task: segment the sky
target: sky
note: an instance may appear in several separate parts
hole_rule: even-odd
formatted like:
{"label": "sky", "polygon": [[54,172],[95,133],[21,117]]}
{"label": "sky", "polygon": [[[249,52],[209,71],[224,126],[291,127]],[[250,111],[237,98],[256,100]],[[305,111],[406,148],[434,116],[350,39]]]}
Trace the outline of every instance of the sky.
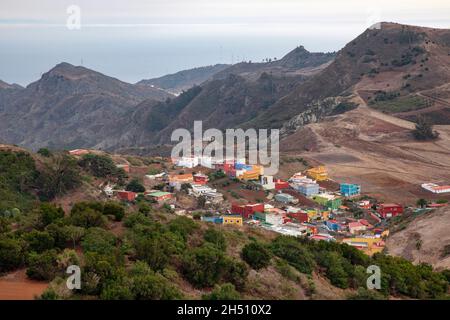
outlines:
{"label": "sky", "polygon": [[233,63],[250,60],[255,62],[274,57],[280,58],[300,44],[310,51],[337,51],[375,22],[386,21],[441,28],[450,28],[450,0],[379,0],[375,1],[353,0],[137,0],[0,0],[0,79],[9,83],[28,84],[39,79],[41,75],[62,61],[84,66],[131,83],[190,68],[219,63]]}

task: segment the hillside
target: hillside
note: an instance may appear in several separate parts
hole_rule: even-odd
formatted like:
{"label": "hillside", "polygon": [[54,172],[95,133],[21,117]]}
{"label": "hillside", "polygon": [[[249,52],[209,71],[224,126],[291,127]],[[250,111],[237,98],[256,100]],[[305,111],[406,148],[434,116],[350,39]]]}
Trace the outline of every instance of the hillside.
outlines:
{"label": "hillside", "polygon": [[[294,116],[308,109],[311,104],[326,98],[349,94],[354,91],[359,93],[367,100],[376,100],[379,91],[383,92],[394,93],[396,98],[402,98],[426,90],[430,90],[442,86],[450,81],[450,46],[449,41],[450,31],[445,29],[434,29],[389,23],[381,23],[381,29],[368,29],[338,52],[334,61],[321,72],[304,83],[300,84],[288,95],[278,101],[246,126],[270,127],[279,127]],[[426,103],[418,107],[427,107]]]}
{"label": "hillside", "polygon": [[394,233],[387,242],[387,246],[389,254],[403,257],[415,263],[427,263],[432,265],[437,269],[441,270],[450,268],[450,236],[448,231],[450,227],[450,207],[444,207],[433,212],[424,214],[407,223],[405,227]]}
{"label": "hillside", "polygon": [[282,58],[278,60],[271,60],[268,62],[257,63],[253,62],[243,62],[233,65],[214,75],[213,79],[222,79],[226,78],[231,74],[238,75],[251,80],[254,80],[260,77],[264,72],[278,77],[285,76],[312,75],[324,68],[335,58],[335,53],[310,52],[302,46],[299,46],[287,54]]}
{"label": "hillside", "polygon": [[43,75],[41,79],[22,89],[9,93],[2,106],[0,114],[3,123],[9,123],[14,125],[0,127],[0,137],[6,142],[18,144],[36,149],[43,146],[48,146],[52,148],[65,148],[88,147],[105,148],[115,142],[121,122],[126,121],[127,115],[132,112],[134,106],[145,99],[164,100],[172,95],[161,90],[149,87],[142,87],[126,83],[85,68],[62,63]]}
{"label": "hillside", "polygon": [[210,79],[217,73],[229,67],[229,65],[223,64],[217,64],[212,66],[207,66],[201,67],[185,70],[180,71],[176,73],[162,76],[162,77],[139,81],[136,85],[149,86],[154,86],[165,90],[173,94],[177,95],[184,91],[189,89],[195,85],[200,85],[204,82]]}
{"label": "hillside", "polygon": [[[10,197],[0,204],[0,297],[29,298],[32,292],[44,299],[139,299],[220,299],[365,299],[412,298],[429,299],[446,297],[448,285],[448,274],[435,272],[430,268],[417,267],[405,260],[380,254],[370,257],[355,248],[343,244],[283,236],[263,229],[245,225],[216,225],[196,220],[196,212],[182,213],[141,196],[130,202],[118,201],[115,197],[109,198],[99,190],[107,182],[125,186],[134,178],[141,178],[151,168],[168,168],[164,159],[117,156],[99,152],[80,157],[73,157],[63,153],[47,153],[33,154],[17,147],[0,146],[0,190],[8,188],[15,194],[42,194],[42,188],[37,188],[33,181],[25,181],[20,177],[34,177],[28,171],[47,176],[49,168],[54,168],[52,179],[39,178],[41,181],[58,182],[57,194],[45,194],[51,203],[36,201],[28,207],[16,208],[20,202]],[[382,289],[378,292],[366,291],[366,267],[372,264],[380,265],[383,271]],[[84,283],[80,290],[70,291],[65,287],[66,267],[73,264],[81,265]],[[113,163],[135,163],[127,178]],[[186,198],[185,191],[178,191],[176,198]],[[30,288],[19,295],[24,286]],[[57,169],[63,162],[65,170]],[[55,187],[54,182],[46,187]]]}

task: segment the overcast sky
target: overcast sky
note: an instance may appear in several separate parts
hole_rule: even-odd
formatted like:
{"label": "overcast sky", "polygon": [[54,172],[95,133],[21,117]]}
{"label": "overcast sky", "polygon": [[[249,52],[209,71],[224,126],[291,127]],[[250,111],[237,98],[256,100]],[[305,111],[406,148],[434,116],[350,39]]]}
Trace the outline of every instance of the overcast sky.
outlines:
{"label": "overcast sky", "polygon": [[[379,0],[375,1],[349,0],[145,0],[0,0],[0,79],[10,83],[14,82],[24,85],[36,80],[45,72],[58,63],[64,61],[88,67],[129,82],[133,82],[193,67],[218,63],[230,63],[245,60],[260,61],[267,57],[280,57],[299,45],[304,45],[310,51],[337,51],[372,24],[379,21],[388,21],[433,27],[450,28],[450,0]],[[71,5],[77,5],[81,10],[81,30],[70,30],[65,26],[69,16],[66,9]]]}

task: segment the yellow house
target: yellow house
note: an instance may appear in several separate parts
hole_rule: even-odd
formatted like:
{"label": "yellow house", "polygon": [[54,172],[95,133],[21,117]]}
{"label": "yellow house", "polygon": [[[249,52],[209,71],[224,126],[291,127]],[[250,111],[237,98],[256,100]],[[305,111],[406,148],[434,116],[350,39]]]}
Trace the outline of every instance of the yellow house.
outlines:
{"label": "yellow house", "polygon": [[307,213],[309,222],[313,220],[317,219],[318,215],[318,212],[315,210],[308,210]]}
{"label": "yellow house", "polygon": [[325,221],[329,220],[329,216],[330,212],[328,211],[322,211],[321,214],[322,220]]}
{"label": "yellow house", "polygon": [[343,243],[347,243],[348,245],[353,246],[361,250],[370,256],[376,253],[380,252],[384,249],[385,245],[384,241],[382,239],[373,237],[357,237],[353,238],[347,238],[342,240]]}
{"label": "yellow house", "polygon": [[241,174],[237,176],[238,179],[246,181],[257,180],[259,180],[259,178],[262,174],[263,176],[263,167],[258,165],[253,165],[251,170],[247,170],[245,171]]}
{"label": "yellow house", "polygon": [[317,181],[323,181],[328,180],[328,174],[326,169],[325,166],[317,166],[319,167],[312,168],[308,170],[306,172],[309,177]]}
{"label": "yellow house", "polygon": [[235,225],[242,226],[243,224],[243,220],[242,216],[238,215],[224,215],[223,218],[223,224],[226,225]]}

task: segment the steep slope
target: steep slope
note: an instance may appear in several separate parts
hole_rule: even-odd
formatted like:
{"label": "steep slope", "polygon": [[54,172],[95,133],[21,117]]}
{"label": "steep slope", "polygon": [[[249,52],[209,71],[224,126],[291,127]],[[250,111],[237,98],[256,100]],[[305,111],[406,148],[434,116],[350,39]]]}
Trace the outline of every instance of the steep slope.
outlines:
{"label": "steep slope", "polygon": [[126,83],[82,67],[76,67],[67,63],[62,63],[43,75],[41,79],[31,84],[14,95],[14,99],[10,99],[6,102],[0,115],[3,123],[12,124],[0,127],[0,135],[5,141],[34,148],[45,146],[60,148],[83,147],[95,147],[102,148],[107,147],[114,141],[119,129],[118,125],[124,121],[135,105],[146,99],[163,100],[171,96],[162,90],[149,87],[142,87]]}
{"label": "steep slope", "polygon": [[448,231],[450,227],[450,207],[445,207],[430,213],[425,214],[416,218],[408,224],[405,228],[400,231],[396,232],[388,238],[387,245],[389,254],[403,257],[416,263],[427,263],[433,265],[437,270],[450,269],[450,235]]}
{"label": "steep slope", "polygon": [[[255,81],[251,81],[239,76],[231,74],[226,79],[209,81],[200,88],[196,89],[189,102],[180,103],[176,100],[168,105],[161,104],[150,111],[147,115],[146,131],[154,135],[153,143],[169,143],[172,131],[178,128],[192,129],[194,120],[203,120],[203,129],[212,128],[224,129],[238,127],[240,123],[253,119],[259,113],[271,105],[281,97],[289,93],[296,84],[303,81],[304,77],[288,77],[278,78],[264,73]],[[177,103],[177,108],[171,108],[172,103]]]}
{"label": "steep slope", "polygon": [[137,83],[137,85],[158,87],[163,89],[174,94],[180,94],[181,92],[189,89],[195,85],[200,85],[211,78],[217,73],[229,67],[229,65],[223,64],[216,64],[216,65],[200,67],[186,70],[180,71],[176,73],[167,75],[157,78],[146,80],[142,80]]}
{"label": "steep slope", "polygon": [[381,23],[381,29],[369,29],[339,51],[335,60],[321,72],[304,83],[300,84],[293,92],[277,102],[266,111],[246,125],[260,127],[279,127],[286,121],[309,108],[311,103],[330,97],[341,95],[346,95],[352,91],[356,91],[362,95],[367,92],[364,96],[367,100],[374,99],[379,91],[394,91],[396,95],[403,97],[424,90],[428,90],[442,85],[450,81],[450,31],[402,25],[391,23]]}

